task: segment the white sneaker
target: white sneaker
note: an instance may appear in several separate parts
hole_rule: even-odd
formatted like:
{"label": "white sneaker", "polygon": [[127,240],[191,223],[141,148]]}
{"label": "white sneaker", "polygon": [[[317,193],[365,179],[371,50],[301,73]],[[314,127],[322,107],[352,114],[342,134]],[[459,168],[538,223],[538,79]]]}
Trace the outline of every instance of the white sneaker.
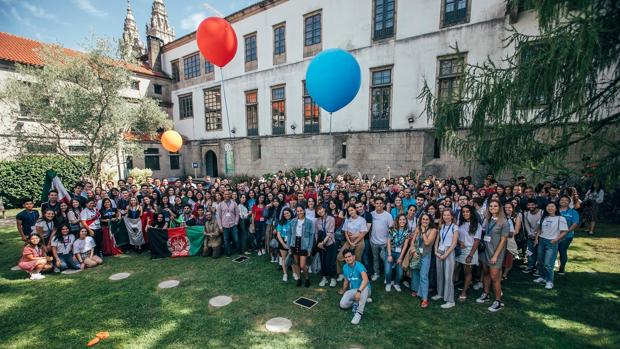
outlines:
{"label": "white sneaker", "polygon": [[321,287],[325,287],[327,283],[327,278],[325,277],[323,277],[319,283],[320,288]]}
{"label": "white sneaker", "polygon": [[331,278],[329,286],[331,287],[335,287],[337,284],[337,282],[335,278]]}
{"label": "white sneaker", "polygon": [[374,300],[370,297],[368,297],[366,302],[368,303],[372,303],[373,301]]}
{"label": "white sneaker", "polygon": [[338,279],[337,277],[337,282],[340,282],[344,280],[344,276],[343,274],[339,274]]}
{"label": "white sneaker", "polygon": [[309,274],[314,273],[312,271],[312,267],[310,266],[308,266],[308,273],[311,273]]}
{"label": "white sneaker", "polygon": [[371,278],[372,281],[376,281],[380,276],[379,274],[373,274]]}
{"label": "white sneaker", "polygon": [[351,321],[351,324],[356,325],[361,321],[362,316],[363,315],[358,312],[356,312]]}
{"label": "white sneaker", "polygon": [[287,282],[288,280],[288,274],[283,274],[283,279],[282,277],[283,282]]}
{"label": "white sneaker", "polygon": [[394,288],[397,292],[401,292],[402,291],[400,285],[396,284],[394,284]]}
{"label": "white sneaker", "polygon": [[478,290],[482,288],[483,286],[482,282],[478,282],[474,284],[472,288],[475,290]]}
{"label": "white sneaker", "polygon": [[299,280],[299,275],[295,273],[293,273],[293,278],[295,281]]}
{"label": "white sneaker", "polygon": [[554,285],[553,282],[546,282],[545,287],[545,289],[549,289],[547,290],[553,289]]}
{"label": "white sneaker", "polygon": [[443,298],[441,295],[438,294],[432,297],[430,298],[435,301],[439,300]]}
{"label": "white sneaker", "polygon": [[40,280],[45,278],[46,277],[39,273],[34,273],[32,274],[31,275],[30,280]]}
{"label": "white sneaker", "polygon": [[538,279],[532,280],[536,283],[545,283],[546,280],[544,278],[540,277],[536,278]]}
{"label": "white sneaker", "polygon": [[410,288],[410,283],[407,281],[403,281],[403,286],[406,288]]}
{"label": "white sneaker", "polygon": [[393,284],[390,283],[386,284],[385,289],[386,292],[390,292],[391,290],[392,285]]}
{"label": "white sneaker", "polygon": [[447,309],[451,308],[455,306],[455,303],[453,302],[447,302],[443,304],[442,303],[441,308],[446,309]]}
{"label": "white sneaker", "polygon": [[257,253],[258,256],[261,256],[262,255],[262,251],[260,250],[258,250]]}

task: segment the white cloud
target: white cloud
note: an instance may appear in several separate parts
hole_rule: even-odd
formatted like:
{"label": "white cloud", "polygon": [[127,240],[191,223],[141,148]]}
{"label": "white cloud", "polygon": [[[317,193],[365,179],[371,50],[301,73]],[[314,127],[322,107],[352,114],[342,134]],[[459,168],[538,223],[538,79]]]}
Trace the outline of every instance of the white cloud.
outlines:
{"label": "white cloud", "polygon": [[18,23],[23,24],[29,27],[31,27],[34,25],[26,18],[22,17],[18,10],[14,7],[11,7],[11,11],[10,11],[12,16]]}
{"label": "white cloud", "polygon": [[92,0],[73,0],[74,3],[83,11],[92,15],[100,17],[104,17],[108,15],[107,12],[104,11],[95,7],[91,1]]}
{"label": "white cloud", "polygon": [[182,29],[187,30],[196,30],[201,22],[207,17],[206,13],[202,12],[198,12],[190,15],[187,17],[181,20],[180,25]]}
{"label": "white cloud", "polygon": [[35,5],[31,4],[28,2],[22,2],[21,5],[26,9],[34,16],[43,19],[51,20],[57,23],[67,25],[68,23],[60,20],[55,14],[47,12],[48,11],[44,9]]}

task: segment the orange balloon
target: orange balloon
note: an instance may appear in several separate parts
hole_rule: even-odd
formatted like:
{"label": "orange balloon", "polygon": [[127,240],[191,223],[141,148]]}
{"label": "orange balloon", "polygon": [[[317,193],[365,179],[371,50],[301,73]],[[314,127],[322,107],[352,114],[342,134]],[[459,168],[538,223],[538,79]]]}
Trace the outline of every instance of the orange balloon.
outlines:
{"label": "orange balloon", "polygon": [[182,148],[183,142],[181,135],[177,132],[172,130],[168,130],[162,134],[161,139],[161,143],[164,148],[170,152],[178,152]]}

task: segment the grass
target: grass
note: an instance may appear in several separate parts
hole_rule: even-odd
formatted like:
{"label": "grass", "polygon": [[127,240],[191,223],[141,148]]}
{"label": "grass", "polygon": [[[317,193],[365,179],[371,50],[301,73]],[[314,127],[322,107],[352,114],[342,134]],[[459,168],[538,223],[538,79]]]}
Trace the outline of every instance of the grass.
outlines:
{"label": "grass", "polygon": [[[546,291],[516,268],[504,288],[506,308],[493,315],[473,300],[479,292],[472,293],[466,303],[449,310],[440,309],[438,302],[432,302],[429,309],[423,310],[405,293],[385,293],[379,283],[374,284],[373,300],[359,326],[350,325],[351,312],[338,309],[339,297],[335,289],[317,287],[316,276],[310,289],[296,288],[291,282],[284,284],[274,265],[256,256],[242,265],[237,265],[226,258],[215,260],[196,257],[151,261],[147,255],[127,255],[110,258],[100,267],[73,275],[50,275],[44,280],[36,282],[26,280],[24,272],[8,270],[18,262],[22,244],[14,227],[5,225],[0,232],[0,348],[80,348],[99,331],[110,331],[110,338],[98,344],[97,348],[401,348],[525,347],[552,348],[620,348],[620,266],[618,262],[620,239],[617,226],[601,226],[600,233],[592,238],[579,233],[570,249],[571,259],[566,276],[557,276],[555,290]],[[265,321],[279,315],[293,320],[293,328],[288,334],[271,334],[264,329]],[[234,302],[224,308],[216,309],[207,305],[210,298],[221,294],[233,296]],[[319,300],[319,304],[310,311],[291,304],[300,295]],[[157,283],[172,278],[181,280],[180,287],[159,291]],[[112,282],[107,277],[122,270],[132,274],[128,279]]]}

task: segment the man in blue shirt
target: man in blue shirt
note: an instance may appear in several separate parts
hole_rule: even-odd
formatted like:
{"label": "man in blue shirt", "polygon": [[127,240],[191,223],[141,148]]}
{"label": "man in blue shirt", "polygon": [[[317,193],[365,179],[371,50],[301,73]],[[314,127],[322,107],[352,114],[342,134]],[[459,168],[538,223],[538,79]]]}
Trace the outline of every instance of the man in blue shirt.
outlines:
{"label": "man in blue shirt", "polygon": [[577,211],[569,207],[571,199],[568,195],[564,195],[559,198],[560,213],[566,220],[568,228],[568,231],[565,237],[559,242],[558,246],[558,250],[560,257],[560,266],[558,274],[560,275],[564,275],[567,262],[568,256],[567,252],[572,241],[574,236],[574,231],[578,228],[580,221],[580,217]]}
{"label": "man in blue shirt", "polygon": [[38,211],[34,210],[34,203],[32,199],[28,198],[24,198],[22,201],[22,207],[25,209],[16,215],[16,221],[17,229],[20,234],[22,240],[27,241],[29,235],[34,231],[33,227],[36,223],[39,217]]}
{"label": "man in blue shirt", "polygon": [[356,261],[355,256],[351,250],[346,250],[343,254],[346,263],[343,268],[343,273],[345,277],[342,288],[338,293],[343,295],[340,301],[340,307],[343,309],[348,309],[353,307],[355,313],[351,322],[351,323],[355,325],[359,324],[363,314],[364,308],[366,303],[371,301],[370,297],[371,291],[371,287],[366,270],[362,263]]}

